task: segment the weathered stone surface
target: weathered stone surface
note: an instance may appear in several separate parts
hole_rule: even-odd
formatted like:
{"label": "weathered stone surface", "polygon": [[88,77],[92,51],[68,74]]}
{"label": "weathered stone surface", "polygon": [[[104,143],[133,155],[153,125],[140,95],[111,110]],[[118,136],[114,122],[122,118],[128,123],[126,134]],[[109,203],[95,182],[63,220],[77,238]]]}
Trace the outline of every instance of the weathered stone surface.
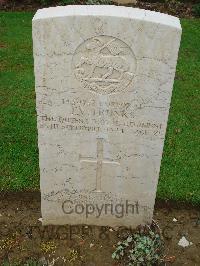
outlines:
{"label": "weathered stone surface", "polygon": [[69,6],[44,9],[38,11],[33,19],[33,35],[36,87],[38,123],[38,132],[43,224],[91,224],[117,226],[122,225],[135,227],[139,224],[150,222],[152,217],[167,122],[181,33],[181,28],[178,18],[154,12],[130,8],[111,6]]}

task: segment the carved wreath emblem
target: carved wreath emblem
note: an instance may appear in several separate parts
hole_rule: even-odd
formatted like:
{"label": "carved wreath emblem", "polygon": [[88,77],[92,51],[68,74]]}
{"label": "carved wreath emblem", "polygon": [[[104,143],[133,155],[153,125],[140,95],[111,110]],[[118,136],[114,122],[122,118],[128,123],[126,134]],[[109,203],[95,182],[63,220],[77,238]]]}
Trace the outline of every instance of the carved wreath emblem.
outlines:
{"label": "carved wreath emblem", "polygon": [[133,80],[136,67],[136,59],[132,51],[128,45],[122,41],[114,37],[108,36],[102,35],[104,36],[97,36],[89,39],[82,43],[76,50],[73,57],[73,70],[76,78],[80,83],[82,87],[91,91],[95,92],[99,94],[110,94],[119,92],[123,91],[126,87],[130,85]]}

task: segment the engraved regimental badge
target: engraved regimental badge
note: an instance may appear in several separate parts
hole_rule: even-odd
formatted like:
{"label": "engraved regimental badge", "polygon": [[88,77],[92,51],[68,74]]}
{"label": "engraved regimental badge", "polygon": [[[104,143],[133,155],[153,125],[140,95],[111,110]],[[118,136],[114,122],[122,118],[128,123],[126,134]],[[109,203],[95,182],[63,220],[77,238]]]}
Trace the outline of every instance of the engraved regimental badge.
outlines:
{"label": "engraved regimental badge", "polygon": [[108,94],[117,93],[125,90],[132,82],[135,74],[136,68],[136,59],[130,47],[120,39],[114,37],[102,35],[90,38],[77,47],[73,57],[72,65],[75,77],[80,83],[81,87],[90,91],[100,94]]}

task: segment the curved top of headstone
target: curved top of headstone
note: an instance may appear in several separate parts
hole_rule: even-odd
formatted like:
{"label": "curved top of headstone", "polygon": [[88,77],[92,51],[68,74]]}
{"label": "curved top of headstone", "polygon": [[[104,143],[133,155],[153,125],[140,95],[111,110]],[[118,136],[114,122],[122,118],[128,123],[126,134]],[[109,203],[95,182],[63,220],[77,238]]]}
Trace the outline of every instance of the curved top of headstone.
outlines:
{"label": "curved top of headstone", "polygon": [[151,11],[137,8],[117,6],[111,5],[70,5],[64,7],[62,6],[39,9],[34,16],[33,21],[38,20],[45,19],[62,17],[69,16],[101,16],[118,17],[141,20],[154,23],[157,23],[181,29],[180,20],[176,17],[158,12]]}

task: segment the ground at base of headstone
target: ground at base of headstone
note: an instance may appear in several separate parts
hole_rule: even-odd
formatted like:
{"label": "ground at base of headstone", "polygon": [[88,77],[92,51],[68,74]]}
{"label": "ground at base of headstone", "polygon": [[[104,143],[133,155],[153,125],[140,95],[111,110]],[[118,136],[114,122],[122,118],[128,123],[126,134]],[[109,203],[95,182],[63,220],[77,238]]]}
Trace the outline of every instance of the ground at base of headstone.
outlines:
{"label": "ground at base of headstone", "polygon": [[[81,225],[77,226],[41,226],[40,201],[40,193],[28,193],[22,193],[0,194],[0,265],[29,265],[64,265],[85,265],[89,266],[120,265],[124,265],[111,257],[118,247],[117,243],[126,239],[134,233],[128,228],[116,228],[92,226]],[[157,202],[154,214],[154,219],[157,229],[162,230],[162,238],[164,241],[164,246],[163,257],[165,262],[164,265],[173,265],[177,266],[186,265],[196,266],[200,265],[200,240],[199,236],[200,228],[200,210],[191,206],[187,206],[176,204],[166,204]]]}

